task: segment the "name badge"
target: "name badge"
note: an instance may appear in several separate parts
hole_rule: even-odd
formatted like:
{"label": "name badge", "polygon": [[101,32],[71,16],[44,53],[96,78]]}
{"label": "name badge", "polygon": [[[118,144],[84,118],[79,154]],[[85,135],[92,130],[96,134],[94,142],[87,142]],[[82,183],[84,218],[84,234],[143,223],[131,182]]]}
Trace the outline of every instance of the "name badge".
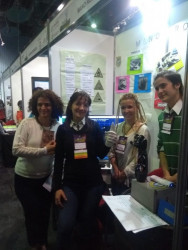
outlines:
{"label": "name badge", "polygon": [[117,153],[124,154],[125,148],[127,141],[127,137],[123,136],[119,136],[118,142],[116,148],[116,150],[115,150]]}
{"label": "name badge", "polygon": [[172,114],[166,113],[164,113],[164,117],[163,124],[161,132],[167,134],[171,134],[171,131],[173,119],[174,118]]}
{"label": "name badge", "polygon": [[74,159],[84,159],[88,158],[88,156],[86,144],[86,135],[74,135]]}

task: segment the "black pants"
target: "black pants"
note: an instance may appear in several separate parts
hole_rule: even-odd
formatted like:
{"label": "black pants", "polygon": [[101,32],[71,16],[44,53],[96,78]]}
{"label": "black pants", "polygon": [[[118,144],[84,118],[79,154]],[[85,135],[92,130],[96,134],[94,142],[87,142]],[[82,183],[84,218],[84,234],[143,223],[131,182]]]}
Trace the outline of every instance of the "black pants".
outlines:
{"label": "black pants", "polygon": [[46,190],[42,185],[46,179],[46,178],[39,179],[35,179],[25,178],[15,174],[15,192],[23,207],[25,218],[25,222],[27,233],[28,242],[32,246],[47,244],[47,237],[48,227],[50,215],[51,200],[52,196],[51,193]]}

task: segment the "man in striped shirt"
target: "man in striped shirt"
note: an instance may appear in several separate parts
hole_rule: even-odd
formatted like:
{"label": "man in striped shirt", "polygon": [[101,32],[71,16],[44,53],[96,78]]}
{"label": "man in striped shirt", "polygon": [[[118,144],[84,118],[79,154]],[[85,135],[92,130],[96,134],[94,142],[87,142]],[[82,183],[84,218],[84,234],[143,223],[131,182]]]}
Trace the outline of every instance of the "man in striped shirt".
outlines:
{"label": "man in striped shirt", "polygon": [[163,178],[176,183],[177,177],[177,171],[179,154],[180,136],[181,119],[182,111],[182,107],[183,85],[182,80],[180,74],[172,71],[165,71],[158,73],[154,80],[154,87],[157,92],[158,96],[162,101],[167,103],[167,106],[164,111],[160,114],[158,118],[159,124],[159,130],[157,150],[159,155],[160,163],[163,173]]}

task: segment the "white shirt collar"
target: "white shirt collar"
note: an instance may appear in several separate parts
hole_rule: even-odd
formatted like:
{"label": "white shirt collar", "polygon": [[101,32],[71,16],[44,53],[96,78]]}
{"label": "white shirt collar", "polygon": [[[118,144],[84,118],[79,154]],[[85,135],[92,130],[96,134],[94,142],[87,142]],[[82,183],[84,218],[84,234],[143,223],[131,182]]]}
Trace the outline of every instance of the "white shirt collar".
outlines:
{"label": "white shirt collar", "polygon": [[[85,124],[85,116],[81,121],[77,123],[72,120],[71,119],[70,127],[72,127],[76,130],[78,131],[79,130],[82,129]],[[79,125],[79,129],[78,128]]]}
{"label": "white shirt collar", "polygon": [[179,115],[182,109],[182,105],[183,105],[182,99],[179,99],[176,104],[175,104],[171,110],[170,111],[168,106],[166,106],[165,111],[167,113],[172,113],[173,111],[178,115]]}

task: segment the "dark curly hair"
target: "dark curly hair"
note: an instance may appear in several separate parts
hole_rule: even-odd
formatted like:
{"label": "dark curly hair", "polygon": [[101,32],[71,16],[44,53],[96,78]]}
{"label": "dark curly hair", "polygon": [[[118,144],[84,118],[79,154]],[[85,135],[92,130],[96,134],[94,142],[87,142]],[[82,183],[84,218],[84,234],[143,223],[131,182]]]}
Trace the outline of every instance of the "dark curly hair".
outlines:
{"label": "dark curly hair", "polygon": [[[70,99],[67,106],[66,113],[66,120],[69,122],[71,122],[73,116],[72,111],[72,105],[75,101],[79,100],[84,99],[85,103],[86,101],[89,107],[91,104],[91,99],[89,95],[84,91],[77,91],[79,92],[74,92],[70,98]],[[86,115],[86,119],[88,117],[89,113],[89,111]]]}
{"label": "dark curly hair", "polygon": [[52,91],[47,89],[45,90],[39,90],[35,92],[29,101],[28,106],[28,111],[31,111],[33,115],[37,118],[39,114],[37,108],[37,106],[38,98],[43,97],[41,98],[46,98],[50,100],[52,107],[52,118],[54,119],[58,119],[60,115],[61,117],[63,114],[63,108],[64,106],[62,101],[59,96],[58,96]]}

